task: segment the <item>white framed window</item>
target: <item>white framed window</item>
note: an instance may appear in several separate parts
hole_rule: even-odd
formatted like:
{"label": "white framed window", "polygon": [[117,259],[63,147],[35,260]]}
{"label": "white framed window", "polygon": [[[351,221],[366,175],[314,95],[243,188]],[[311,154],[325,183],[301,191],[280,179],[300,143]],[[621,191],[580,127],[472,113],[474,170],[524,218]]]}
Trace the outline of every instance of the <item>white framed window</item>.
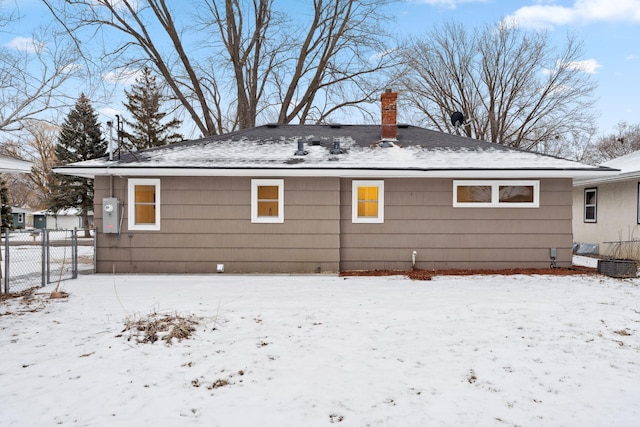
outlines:
{"label": "white framed window", "polygon": [[352,223],[384,223],[384,181],[362,180],[354,180],[352,183]]}
{"label": "white framed window", "polygon": [[597,222],[597,188],[588,188],[584,190],[584,222],[589,223],[593,223]]}
{"label": "white framed window", "polygon": [[511,208],[539,208],[539,181],[529,180],[512,180],[508,181],[496,180],[457,180],[453,182],[453,207],[488,207]]}
{"label": "white framed window", "polygon": [[160,230],[160,179],[128,179],[128,230]]}
{"label": "white framed window", "polygon": [[251,184],[251,223],[284,223],[284,179],[252,179]]}

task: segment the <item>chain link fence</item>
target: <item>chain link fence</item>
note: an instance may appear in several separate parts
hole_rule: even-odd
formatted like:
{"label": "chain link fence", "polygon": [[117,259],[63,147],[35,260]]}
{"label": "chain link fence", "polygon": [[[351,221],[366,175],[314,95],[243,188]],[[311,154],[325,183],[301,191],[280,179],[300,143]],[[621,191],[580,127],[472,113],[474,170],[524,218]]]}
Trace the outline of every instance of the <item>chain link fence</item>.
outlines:
{"label": "chain link fence", "polygon": [[85,237],[85,230],[18,230],[6,233],[3,237],[1,269],[2,267],[2,293],[9,293],[20,292],[27,289],[74,278],[81,273],[90,273],[95,271],[94,263],[95,257],[95,236],[92,229],[90,238]]}

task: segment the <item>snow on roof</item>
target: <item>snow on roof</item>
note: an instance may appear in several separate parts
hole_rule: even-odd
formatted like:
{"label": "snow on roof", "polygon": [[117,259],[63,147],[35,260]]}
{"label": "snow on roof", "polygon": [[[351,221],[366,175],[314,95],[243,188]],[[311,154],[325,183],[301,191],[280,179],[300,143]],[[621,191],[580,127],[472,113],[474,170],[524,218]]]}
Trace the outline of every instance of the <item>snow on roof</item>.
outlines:
{"label": "snow on roof", "polygon": [[603,166],[607,166],[612,168],[619,169],[621,174],[637,172],[640,172],[640,150],[628,154],[608,161],[602,164]]}
{"label": "snow on roof", "polygon": [[[145,174],[150,175],[150,169],[159,169],[151,173],[161,175],[160,169],[179,168],[188,176],[188,170],[205,169],[223,171],[231,169],[256,169],[344,171],[351,170],[423,171],[488,170],[549,170],[603,172],[600,168],[564,159],[510,148],[500,145],[415,127],[403,128],[398,134],[398,139],[387,143],[388,147],[382,148],[379,136],[379,126],[365,125],[339,127],[292,125],[274,127],[260,127],[219,136],[211,137],[133,153],[128,153],[113,161],[109,161],[106,157],[65,166],[55,170],[61,173],[81,173],[83,169],[98,175],[116,173],[115,169],[126,169],[130,174],[133,169],[144,168]],[[299,140],[303,142],[305,155],[296,155]],[[341,154],[334,154],[338,144]]]}
{"label": "snow on roof", "polygon": [[[56,216],[81,216],[82,214],[79,209],[75,207],[70,207],[72,208],[63,209],[53,212],[47,209],[33,212],[33,214],[37,215]],[[88,213],[90,216],[93,215],[93,211],[89,211]]]}
{"label": "snow on roof", "polygon": [[602,164],[602,166],[619,170],[619,172],[615,174],[591,179],[586,179],[576,180],[575,185],[586,185],[601,182],[614,182],[640,178],[640,150],[628,154],[608,161]]}
{"label": "snow on roof", "polygon": [[0,173],[28,173],[31,171],[32,163],[25,161],[5,156],[0,156]]}

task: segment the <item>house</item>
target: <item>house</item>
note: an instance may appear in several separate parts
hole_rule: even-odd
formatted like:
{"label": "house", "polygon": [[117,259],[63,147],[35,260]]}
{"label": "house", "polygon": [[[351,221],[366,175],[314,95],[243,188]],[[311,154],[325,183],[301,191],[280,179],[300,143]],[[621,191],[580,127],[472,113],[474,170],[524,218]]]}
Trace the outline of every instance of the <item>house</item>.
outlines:
{"label": "house", "polygon": [[[30,173],[32,165],[33,163],[9,157],[0,155],[0,173],[7,173],[11,174],[16,173]],[[15,229],[22,229],[26,227],[27,219],[27,211],[23,211],[18,208],[12,208],[13,225]],[[0,200],[0,205],[7,202]]]}
{"label": "house", "polygon": [[577,245],[577,249],[610,257],[640,260],[640,151],[636,151],[627,155],[605,162],[603,166],[618,169],[619,173],[613,175],[585,177],[574,181],[573,204],[573,217],[574,239]]}
{"label": "house", "polygon": [[[77,208],[61,209],[57,212],[53,212],[46,210],[34,212],[34,227],[39,229],[60,230],[70,230],[76,228],[80,229],[83,228],[82,216]],[[93,212],[89,211],[89,223],[93,224]]]}
{"label": "house", "polygon": [[28,209],[16,207],[12,207],[13,229],[19,230],[24,229],[33,228],[34,218],[32,209]]}
{"label": "house", "polygon": [[572,179],[579,176],[596,177],[612,172],[610,168],[596,167],[395,122],[397,93],[386,91],[381,97],[382,121],[381,125],[267,125],[123,155],[110,161],[108,157],[63,166],[54,170],[59,173],[95,178],[95,222],[97,229],[97,271],[127,273],[301,273],[385,269],[463,269],[546,268],[554,261],[561,268],[572,265]]}

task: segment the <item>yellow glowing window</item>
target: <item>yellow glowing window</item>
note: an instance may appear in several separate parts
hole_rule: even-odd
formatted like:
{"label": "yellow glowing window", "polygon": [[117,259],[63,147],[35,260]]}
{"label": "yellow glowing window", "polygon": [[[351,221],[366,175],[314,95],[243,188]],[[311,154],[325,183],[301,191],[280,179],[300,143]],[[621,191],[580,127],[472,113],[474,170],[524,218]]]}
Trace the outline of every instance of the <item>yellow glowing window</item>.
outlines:
{"label": "yellow glowing window", "polygon": [[135,188],[135,224],[155,224],[156,220],[155,215],[156,206],[155,205],[155,186],[151,185],[137,185]]}
{"label": "yellow glowing window", "polygon": [[251,182],[251,221],[254,223],[280,223],[284,222],[284,180],[280,179],[253,179]]}
{"label": "yellow glowing window", "polygon": [[128,228],[131,230],[160,230],[160,179],[128,179]]}
{"label": "yellow glowing window", "polygon": [[378,186],[362,186],[358,188],[358,217],[378,217]]}
{"label": "yellow glowing window", "polygon": [[258,198],[257,202],[258,206],[258,217],[278,217],[279,212],[278,199],[278,186],[258,186]]}
{"label": "yellow glowing window", "polygon": [[384,181],[352,181],[353,206],[352,213],[352,222],[357,223],[384,223]]}

